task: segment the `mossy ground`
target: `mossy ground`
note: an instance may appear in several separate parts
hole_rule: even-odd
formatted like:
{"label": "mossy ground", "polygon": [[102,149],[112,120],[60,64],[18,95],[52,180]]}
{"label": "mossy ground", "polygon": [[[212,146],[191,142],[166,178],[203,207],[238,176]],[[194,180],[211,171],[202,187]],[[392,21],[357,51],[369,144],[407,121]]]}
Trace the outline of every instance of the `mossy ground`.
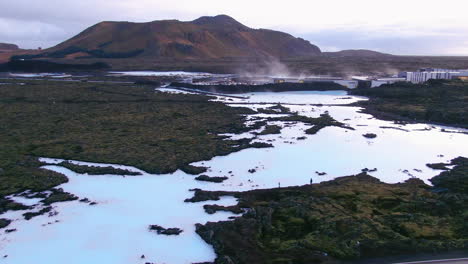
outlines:
{"label": "mossy ground", "polygon": [[282,127],[277,125],[266,125],[264,129],[260,132],[255,134],[258,135],[264,135],[279,134],[281,133]]}
{"label": "mossy ground", "polygon": [[118,175],[128,175],[132,176],[141,175],[141,173],[137,172],[132,172],[128,170],[122,169],[117,169],[113,167],[109,166],[105,167],[89,166],[81,165],[77,165],[70,162],[60,162],[59,166],[67,168],[77,173],[83,174],[94,175],[103,175],[107,174]]}
{"label": "mossy ground", "polygon": [[[137,167],[152,173],[169,173],[181,168],[190,168],[189,163],[231,153],[250,146],[248,141],[238,141],[226,140],[216,134],[223,133],[234,133],[249,130],[244,126],[245,117],[241,114],[250,114],[254,111],[244,108],[233,108],[217,102],[210,102],[208,97],[193,95],[158,93],[150,86],[138,86],[130,84],[114,84],[21,80],[23,84],[13,81],[0,87],[0,199],[10,194],[31,190],[35,192],[44,191],[67,181],[66,176],[42,169],[37,157],[49,157],[107,163],[123,164]],[[9,208],[7,200],[1,209]]]}
{"label": "mossy ground", "polygon": [[359,89],[351,90],[349,94],[367,96],[370,100],[357,103],[357,105],[364,107],[366,112],[385,119],[402,119],[413,121],[420,121],[446,124],[468,128],[468,122],[467,116],[468,108],[468,83],[460,81],[432,80],[425,84],[398,83],[390,85],[385,85],[377,88]]}
{"label": "mossy ground", "polygon": [[[238,208],[248,208],[248,212],[231,222],[210,223],[197,226],[197,232],[209,243],[213,245],[218,255],[217,263],[334,263],[340,260],[353,260],[367,258],[426,252],[439,252],[468,249],[468,194],[465,189],[454,188],[467,181],[466,172],[467,166],[466,159],[459,158],[454,169],[434,178],[434,188],[417,179],[411,179],[404,183],[396,184],[386,184],[364,173],[356,176],[344,177],[332,181],[307,186],[245,192],[232,194],[240,198]],[[228,194],[224,192],[203,193],[197,190],[198,201]],[[233,210],[237,208],[208,208],[212,210]],[[452,177],[456,177],[458,184],[453,184]],[[440,184],[444,187],[442,191]]]}
{"label": "mossy ground", "polygon": [[271,117],[267,119],[270,121],[297,122],[301,122],[307,125],[312,125],[312,127],[306,130],[306,134],[312,135],[318,133],[322,129],[326,127],[332,126],[339,127],[346,129],[354,130],[354,128],[350,127],[343,123],[337,121],[327,113],[325,113],[316,118],[310,117],[302,116],[294,112],[292,115],[284,117]]}

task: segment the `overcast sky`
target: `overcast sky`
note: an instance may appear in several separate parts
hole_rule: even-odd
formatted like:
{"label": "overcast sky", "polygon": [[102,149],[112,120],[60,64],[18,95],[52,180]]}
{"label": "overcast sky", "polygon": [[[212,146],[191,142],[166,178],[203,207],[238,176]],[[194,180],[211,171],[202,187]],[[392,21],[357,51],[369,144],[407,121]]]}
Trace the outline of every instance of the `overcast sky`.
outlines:
{"label": "overcast sky", "polygon": [[249,27],[281,30],[306,39],[317,45],[324,51],[333,51],[345,49],[371,49],[395,54],[410,55],[468,55],[468,17],[466,13],[468,1],[464,0],[398,0],[388,1],[366,0],[328,0],[324,1],[302,0],[277,1],[273,0],[238,0],[234,1],[212,0],[0,0],[0,42],[16,43],[23,48],[51,47],[75,35],[90,26],[103,20],[144,22],[165,19],[192,20],[200,16],[209,15],[228,14]]}

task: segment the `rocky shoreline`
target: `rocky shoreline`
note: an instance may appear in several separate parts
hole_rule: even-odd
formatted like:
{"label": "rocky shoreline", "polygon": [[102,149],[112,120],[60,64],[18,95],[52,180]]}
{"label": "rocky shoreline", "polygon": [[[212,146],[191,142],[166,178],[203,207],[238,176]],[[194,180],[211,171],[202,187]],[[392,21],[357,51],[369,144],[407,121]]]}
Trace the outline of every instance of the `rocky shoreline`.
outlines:
{"label": "rocky shoreline", "polygon": [[468,85],[461,81],[435,80],[431,80],[425,84],[398,83],[390,85],[385,85],[375,88],[365,88],[350,90],[348,93],[352,95],[365,96],[371,98],[367,101],[360,101],[351,105],[363,107],[362,112],[372,115],[379,119],[408,123],[422,122],[436,124],[453,126],[457,127],[468,128],[468,121],[465,114],[468,110],[468,105],[464,99],[468,94]]}
{"label": "rocky shoreline", "polygon": [[[197,95],[155,93],[151,86],[118,83],[117,84],[73,82],[50,82],[46,80],[12,80],[9,84],[3,85],[0,94],[0,105],[4,112],[0,121],[6,126],[0,132],[0,212],[11,210],[24,210],[28,208],[6,198],[6,196],[28,191],[38,193],[51,190],[55,187],[68,181],[65,175],[39,168],[44,165],[36,157],[47,157],[71,160],[86,160],[101,163],[123,164],[137,167],[147,172],[159,174],[172,173],[180,169],[189,174],[197,175],[206,172],[207,168],[191,166],[190,163],[228,154],[248,148],[272,148],[271,144],[254,142],[250,139],[231,140],[217,134],[228,133],[238,134],[254,130],[259,128],[245,126],[246,115],[258,113],[250,109],[231,107],[222,103],[209,101],[209,97]],[[111,174],[135,176],[139,173],[107,167],[84,166],[65,162],[58,165],[79,173],[93,175]]]}
{"label": "rocky shoreline", "polygon": [[393,184],[386,184],[365,173],[353,176],[338,178],[332,181],[298,187],[281,188],[266,190],[256,190],[242,193],[236,192],[207,192],[195,189],[194,197],[185,201],[193,202],[219,199],[220,196],[232,195],[239,199],[238,206],[218,207],[206,206],[207,212],[226,210],[239,213],[242,209],[244,214],[232,221],[197,225],[197,232],[205,241],[213,246],[218,256],[215,262],[219,264],[266,263],[336,263],[404,254],[431,252],[444,252],[468,249],[468,228],[465,213],[468,208],[468,193],[466,187],[468,183],[468,159],[460,157],[452,161],[453,169],[444,172],[432,179],[434,186],[430,186],[418,179],[412,178],[403,183]]}
{"label": "rocky shoreline", "polygon": [[339,84],[333,83],[322,83],[318,82],[314,83],[271,83],[259,85],[201,85],[185,83],[174,82],[169,85],[172,87],[178,87],[194,89],[204,91],[208,91],[220,93],[236,94],[256,92],[275,92],[298,91],[328,91],[347,90],[349,89]]}

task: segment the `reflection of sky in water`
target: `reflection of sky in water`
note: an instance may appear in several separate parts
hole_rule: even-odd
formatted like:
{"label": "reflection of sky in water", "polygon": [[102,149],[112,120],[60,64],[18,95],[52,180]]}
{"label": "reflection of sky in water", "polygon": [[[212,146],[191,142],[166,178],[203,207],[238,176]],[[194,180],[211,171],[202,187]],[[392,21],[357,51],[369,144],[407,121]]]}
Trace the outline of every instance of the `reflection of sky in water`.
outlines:
{"label": "reflection of sky in water", "polygon": [[[136,177],[79,175],[61,167],[47,166],[46,168],[66,174],[71,181],[59,187],[82,198],[86,197],[99,204],[92,206],[78,201],[55,204],[55,210],[60,213],[55,217],[39,216],[28,221],[20,220],[14,222],[7,228],[15,228],[19,230],[4,236],[0,239],[0,253],[9,257],[0,260],[0,263],[138,263],[152,262],[159,263],[189,263],[213,260],[215,256],[211,248],[196,235],[194,224],[210,221],[227,220],[231,213],[220,213],[209,215],[205,213],[202,206],[208,204],[232,205],[237,202],[233,197],[227,197],[219,201],[193,204],[182,202],[192,196],[191,188],[202,187],[198,182],[193,180],[194,176],[188,176],[181,172],[170,175],[147,175]],[[170,237],[158,235],[146,229],[153,223],[166,227],[177,227],[185,230],[181,235]],[[14,219],[21,219],[21,212],[6,215]],[[140,259],[140,255],[145,255],[146,259]]]}
{"label": "reflection of sky in water", "polygon": [[[212,261],[215,256],[211,247],[202,241],[194,232],[194,224],[229,219],[230,213],[205,214],[202,207],[206,204],[232,205],[236,199],[227,197],[220,201],[192,204],[182,202],[193,195],[188,189],[197,188],[209,190],[228,190],[239,191],[252,189],[277,187],[280,181],[282,187],[307,184],[312,178],[315,183],[358,173],[365,168],[378,168],[372,174],[383,181],[391,183],[403,181],[412,176],[427,180],[440,172],[425,167],[426,163],[443,162],[459,156],[468,156],[468,135],[441,132],[441,127],[435,127],[428,131],[415,131],[431,127],[425,124],[398,125],[385,121],[378,120],[366,114],[358,113],[359,108],[330,106],[290,105],[291,109],[303,115],[316,117],[327,110],[335,119],[355,127],[354,131],[329,126],[315,135],[305,135],[304,131],[309,126],[297,124],[283,128],[281,135],[260,136],[257,140],[274,144],[275,148],[263,149],[250,149],[195,164],[210,167],[209,176],[229,176],[228,180],[221,184],[198,182],[190,176],[178,171],[172,175],[114,176],[97,176],[79,175],[61,167],[49,166],[45,168],[65,173],[71,181],[59,187],[80,197],[96,201],[99,205],[91,206],[77,201],[53,205],[59,214],[53,217],[39,216],[29,221],[17,220],[8,228],[17,228],[18,232],[2,235],[0,239],[0,253],[9,257],[0,259],[0,263],[141,263],[150,262],[175,264]],[[252,95],[248,100],[236,100],[233,102],[283,102],[299,104],[333,104],[355,102],[356,98],[341,99],[348,97],[345,92],[326,92],[260,93]],[[181,235],[173,237],[159,236],[146,230],[149,224],[157,224],[166,227],[178,227],[185,230]],[[20,220],[22,212],[10,212],[0,217]],[[376,133],[378,138],[368,139],[363,137],[364,133]],[[384,127],[402,128],[408,132]],[[326,172],[325,176],[320,176],[315,172]],[[302,136],[307,136],[306,140],[296,140]],[[247,171],[255,168],[256,172],[252,174]],[[19,201],[25,201],[20,197],[14,197]],[[47,160],[51,165],[57,161]],[[138,169],[116,166],[133,170]],[[139,259],[144,254],[147,258]]]}
{"label": "reflection of sky in water", "polygon": [[359,101],[360,100],[365,100],[365,98],[353,96],[354,97],[348,96],[346,91],[295,91],[291,92],[280,92],[276,93],[272,92],[262,92],[242,94],[242,96],[249,96],[249,99],[233,99],[233,102],[246,103],[279,103],[302,104],[347,104]]}

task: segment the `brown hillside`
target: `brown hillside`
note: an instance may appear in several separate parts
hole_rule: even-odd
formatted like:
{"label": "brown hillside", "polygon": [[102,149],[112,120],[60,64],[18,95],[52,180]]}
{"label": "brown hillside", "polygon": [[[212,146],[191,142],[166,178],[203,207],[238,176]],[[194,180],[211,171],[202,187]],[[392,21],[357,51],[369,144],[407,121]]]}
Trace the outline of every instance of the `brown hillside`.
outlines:
{"label": "brown hillside", "polygon": [[202,17],[190,22],[183,22],[175,20],[168,20],[143,23],[119,22],[101,22],[87,29],[71,39],[45,51],[41,57],[58,58],[149,58],[194,59],[246,58],[261,57],[270,57],[285,58],[309,56],[317,55],[321,53],[319,48],[302,39],[294,37],[288,34],[276,31],[261,29],[253,29],[243,25],[232,18],[224,15],[212,17]]}
{"label": "brown hillside", "polygon": [[360,49],[356,50],[344,50],[336,52],[323,52],[323,55],[329,57],[376,57],[393,56],[390,54],[388,54],[375,51],[371,50]]}
{"label": "brown hillside", "polygon": [[17,45],[13,44],[4,43],[0,43],[0,52],[8,52],[17,50],[20,48]]}

